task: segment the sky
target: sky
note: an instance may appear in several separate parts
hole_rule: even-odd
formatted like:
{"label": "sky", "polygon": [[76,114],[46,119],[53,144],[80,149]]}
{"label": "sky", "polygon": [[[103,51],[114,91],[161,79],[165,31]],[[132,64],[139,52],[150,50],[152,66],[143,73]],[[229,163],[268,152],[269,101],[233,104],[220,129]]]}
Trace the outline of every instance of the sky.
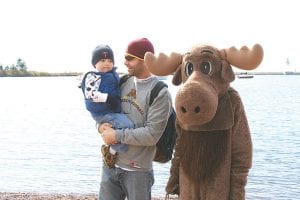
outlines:
{"label": "sky", "polygon": [[[15,64],[18,57],[26,62],[28,70],[51,72],[82,72],[93,70],[91,63],[91,52],[98,44],[107,44],[112,47],[115,55],[115,64],[120,71],[126,71],[124,64],[124,53],[129,42],[138,38],[147,37],[154,45],[156,54],[163,52],[167,54],[172,52],[185,53],[193,46],[201,44],[210,44],[220,49],[234,46],[238,48],[245,45],[251,48],[256,42],[264,47],[264,60],[255,71],[280,71],[293,70],[300,71],[300,28],[299,24],[300,14],[297,0],[211,0],[106,0],[0,0],[0,64],[4,66]],[[288,57],[290,65],[285,64]]]}

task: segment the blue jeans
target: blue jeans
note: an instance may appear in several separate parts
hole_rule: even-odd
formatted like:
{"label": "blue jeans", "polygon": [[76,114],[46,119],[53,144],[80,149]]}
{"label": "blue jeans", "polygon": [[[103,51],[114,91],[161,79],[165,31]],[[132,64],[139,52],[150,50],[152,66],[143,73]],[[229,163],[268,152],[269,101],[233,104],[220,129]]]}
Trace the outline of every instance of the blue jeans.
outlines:
{"label": "blue jeans", "polygon": [[144,172],[136,171],[127,171],[117,167],[115,168],[109,168],[103,164],[102,171],[100,186],[99,196],[99,200],[123,200],[127,197],[128,200],[151,200],[151,189],[154,183],[154,178],[153,171]]}
{"label": "blue jeans", "polygon": [[[97,123],[101,124],[106,122],[112,124],[113,128],[116,129],[130,128],[134,128],[134,124],[133,123],[125,114],[121,113],[108,113],[110,114],[102,115],[98,115],[92,114],[92,116]],[[128,146],[125,144],[113,144],[115,145],[111,145],[111,148],[117,152],[125,152],[128,150]]]}

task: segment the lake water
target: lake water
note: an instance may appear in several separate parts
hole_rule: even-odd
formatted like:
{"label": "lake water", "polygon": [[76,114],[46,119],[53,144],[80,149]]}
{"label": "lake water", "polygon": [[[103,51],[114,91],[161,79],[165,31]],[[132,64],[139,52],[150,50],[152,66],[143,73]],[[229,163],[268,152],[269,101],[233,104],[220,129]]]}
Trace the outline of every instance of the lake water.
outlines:
{"label": "lake water", "polygon": [[[0,116],[0,192],[32,192],[55,193],[98,193],[101,164],[100,148],[102,141],[95,128],[94,122],[84,107],[81,90],[77,88],[77,81],[75,77],[37,77],[31,78],[0,78],[0,103],[1,107]],[[286,75],[278,76],[258,75],[251,79],[236,79],[231,85],[238,90],[242,98],[247,114],[252,136],[254,150],[253,165],[249,175],[247,187],[247,199],[255,200],[260,199],[280,200],[299,199],[300,191],[300,76]],[[153,195],[164,195],[164,190],[169,173],[170,163],[166,164],[155,164],[155,184],[153,188]],[[170,89],[174,97],[178,88],[170,84]]]}

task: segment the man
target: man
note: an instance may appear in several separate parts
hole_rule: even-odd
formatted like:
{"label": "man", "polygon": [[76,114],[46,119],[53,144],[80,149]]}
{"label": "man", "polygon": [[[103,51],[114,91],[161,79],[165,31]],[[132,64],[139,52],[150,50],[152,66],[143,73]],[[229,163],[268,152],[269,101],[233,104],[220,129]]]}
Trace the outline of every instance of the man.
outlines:
{"label": "man", "polygon": [[108,126],[103,125],[98,128],[105,143],[109,145],[120,143],[128,145],[128,151],[118,153],[117,160],[113,167],[103,164],[102,174],[100,186],[99,200],[123,200],[127,197],[128,200],[151,200],[151,188],[154,182],[153,168],[152,164],[156,149],[156,144],[162,134],[167,122],[169,116],[171,112],[172,101],[171,96],[167,88],[163,88],[153,102],[149,107],[150,92],[159,79],[151,74],[144,62],[144,56],[147,51],[154,53],[154,49],[152,43],[146,38],[142,38],[130,42],[126,50],[124,63],[127,67],[128,73],[131,77],[121,86],[121,91],[122,111],[135,123],[135,128],[127,129],[115,130]]}

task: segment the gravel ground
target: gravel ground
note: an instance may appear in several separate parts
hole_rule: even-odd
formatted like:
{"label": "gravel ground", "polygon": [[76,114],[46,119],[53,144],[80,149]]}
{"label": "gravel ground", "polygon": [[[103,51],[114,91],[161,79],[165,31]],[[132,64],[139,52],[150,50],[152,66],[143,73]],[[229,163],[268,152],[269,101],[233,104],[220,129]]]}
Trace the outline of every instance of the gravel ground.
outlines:
{"label": "gravel ground", "polygon": [[[97,195],[93,194],[79,195],[81,194],[69,194],[63,195],[65,194],[47,194],[27,193],[12,193],[0,192],[0,200],[97,200]],[[166,198],[162,197],[153,197],[152,200],[163,200]],[[178,198],[173,198],[168,198],[171,200],[178,200]]]}

